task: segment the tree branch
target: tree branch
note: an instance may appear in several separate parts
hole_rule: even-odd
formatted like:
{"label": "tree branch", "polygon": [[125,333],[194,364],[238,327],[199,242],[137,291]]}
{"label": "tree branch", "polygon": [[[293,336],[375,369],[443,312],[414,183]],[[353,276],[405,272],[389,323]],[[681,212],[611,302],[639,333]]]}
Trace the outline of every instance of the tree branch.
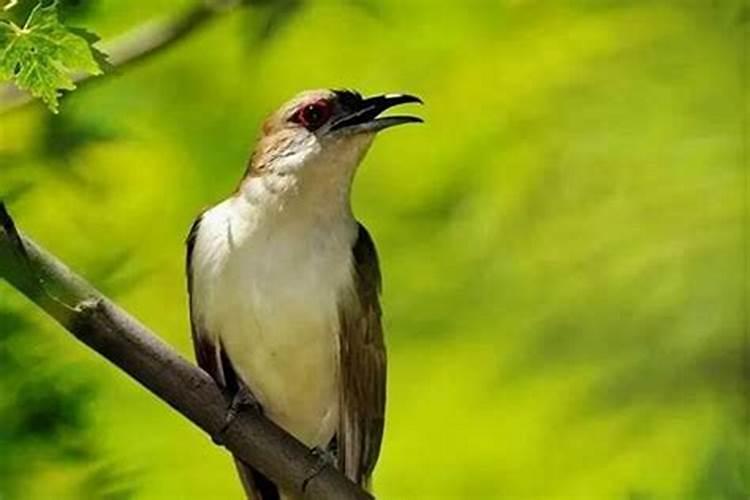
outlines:
{"label": "tree branch", "polygon": [[[187,361],[122,309],[106,298],[54,257],[18,232],[4,205],[0,201],[0,276],[38,305],[81,341],[116,365],[211,436],[216,436],[224,425],[229,399],[207,374]],[[251,408],[240,413],[221,437],[223,443],[233,454],[260,471],[287,491],[295,492],[305,499],[362,500],[373,498],[329,465],[320,469],[319,458],[293,437]]]}
{"label": "tree branch", "polygon": [[[149,21],[102,45],[103,52],[109,55],[108,59],[111,69],[98,77],[85,73],[79,73],[72,77],[78,87],[107,78],[108,75],[118,74],[123,68],[142,61],[183,40],[197,30],[223,14],[250,3],[250,0],[202,0],[172,20],[155,20]],[[31,95],[19,89],[11,83],[0,85],[0,114],[4,114],[22,107],[35,101]]]}

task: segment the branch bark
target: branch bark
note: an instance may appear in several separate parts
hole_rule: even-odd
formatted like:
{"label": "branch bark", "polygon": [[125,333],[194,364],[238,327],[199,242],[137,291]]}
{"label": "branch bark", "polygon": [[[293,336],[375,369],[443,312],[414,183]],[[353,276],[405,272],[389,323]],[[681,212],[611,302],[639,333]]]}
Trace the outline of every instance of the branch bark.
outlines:
{"label": "branch bark", "polygon": [[[211,436],[216,436],[224,424],[229,400],[209,375],[187,361],[135,319],[92,287],[53,256],[18,232],[4,205],[0,201],[0,276],[44,310],[77,338],[120,368]],[[374,498],[327,464],[321,470],[319,457],[293,437],[251,408],[240,413],[222,435],[222,443],[237,457],[256,468],[287,491],[297,492],[304,499],[361,500]]]}
{"label": "branch bark", "polygon": [[[200,28],[208,24],[219,16],[235,9],[249,4],[250,0],[202,0],[171,20],[151,20],[102,45],[103,51],[109,55],[109,62],[112,68],[103,75],[96,76],[85,73],[75,74],[72,78],[78,87],[107,78],[110,75],[118,74],[123,68],[142,61],[183,40]],[[0,114],[4,114],[20,108],[35,101],[31,95],[19,89],[11,83],[0,85]]]}

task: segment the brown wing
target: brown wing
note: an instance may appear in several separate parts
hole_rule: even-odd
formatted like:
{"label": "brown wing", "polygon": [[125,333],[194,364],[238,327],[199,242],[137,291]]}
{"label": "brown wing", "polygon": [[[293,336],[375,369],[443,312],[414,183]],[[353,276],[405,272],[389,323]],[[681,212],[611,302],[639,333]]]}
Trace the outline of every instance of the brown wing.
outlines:
{"label": "brown wing", "polygon": [[[200,320],[194,294],[194,252],[202,219],[202,214],[193,223],[186,241],[186,269],[191,328],[193,342],[195,354],[198,365],[205,371],[222,387],[231,395],[237,392],[241,383],[220,343],[213,342],[214,336],[210,335]],[[235,462],[242,484],[249,499],[266,500],[279,500],[279,492],[275,485],[263,475],[235,457]]]}
{"label": "brown wing", "polygon": [[372,240],[364,227],[359,224],[359,234],[353,249],[353,258],[355,289],[354,297],[340,305],[340,366],[341,372],[340,419],[337,437],[338,461],[339,468],[352,480],[363,486],[367,486],[379,454],[384,426],[386,375],[386,356],[381,321],[381,310],[379,300],[381,278],[376,251]]}
{"label": "brown wing", "polygon": [[192,225],[186,241],[186,270],[192,339],[197,363],[205,371],[221,386],[233,392],[237,388],[235,375],[228,360],[222,351],[220,345],[216,345],[200,320],[197,313],[198,307],[195,303],[194,291],[194,252],[203,215],[201,214]]}

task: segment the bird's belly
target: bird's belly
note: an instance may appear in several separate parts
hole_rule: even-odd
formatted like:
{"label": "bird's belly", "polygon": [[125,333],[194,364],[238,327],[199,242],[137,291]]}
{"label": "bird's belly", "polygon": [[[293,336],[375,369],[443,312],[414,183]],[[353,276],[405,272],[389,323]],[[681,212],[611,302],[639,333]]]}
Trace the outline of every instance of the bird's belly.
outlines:
{"label": "bird's belly", "polygon": [[309,311],[297,311],[280,312],[276,317],[250,312],[245,308],[234,317],[241,319],[221,329],[221,341],[234,368],[240,377],[256,396],[268,417],[309,446],[325,447],[333,436],[338,418],[337,328],[324,317],[310,317]]}
{"label": "bird's belly", "polygon": [[338,421],[338,338],[339,324],[337,299],[351,277],[348,258],[313,262],[289,263],[285,266],[249,269],[244,266],[229,266],[220,282],[217,296],[225,299],[213,309],[215,316],[207,320],[212,323],[236,372],[257,398],[269,418],[309,446],[326,447],[334,434]]}

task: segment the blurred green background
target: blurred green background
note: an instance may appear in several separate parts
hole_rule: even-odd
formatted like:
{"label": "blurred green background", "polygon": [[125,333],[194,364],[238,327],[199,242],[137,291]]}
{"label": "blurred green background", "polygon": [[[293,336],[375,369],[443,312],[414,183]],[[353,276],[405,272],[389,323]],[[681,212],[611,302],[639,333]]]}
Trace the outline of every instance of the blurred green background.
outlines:
{"label": "blurred green background", "polygon": [[[239,179],[263,116],[302,88],[351,87],[366,93],[405,91],[423,96],[425,124],[382,134],[367,158],[355,182],[355,211],[374,236],[382,258],[389,367],[387,432],[374,484],[380,499],[746,499],[750,497],[747,312],[747,54],[748,4],[743,0],[661,0],[345,1],[261,0],[223,17],[155,58],[67,96],[57,117],[38,104],[0,117],[0,193],[23,229],[192,359],[183,273],[183,240],[195,214],[229,194]],[[0,282],[0,499],[186,499],[241,498],[230,457],[196,428],[67,334],[5,284]],[[91,29],[107,39],[151,18],[180,13],[192,0],[62,2],[68,22]]]}

